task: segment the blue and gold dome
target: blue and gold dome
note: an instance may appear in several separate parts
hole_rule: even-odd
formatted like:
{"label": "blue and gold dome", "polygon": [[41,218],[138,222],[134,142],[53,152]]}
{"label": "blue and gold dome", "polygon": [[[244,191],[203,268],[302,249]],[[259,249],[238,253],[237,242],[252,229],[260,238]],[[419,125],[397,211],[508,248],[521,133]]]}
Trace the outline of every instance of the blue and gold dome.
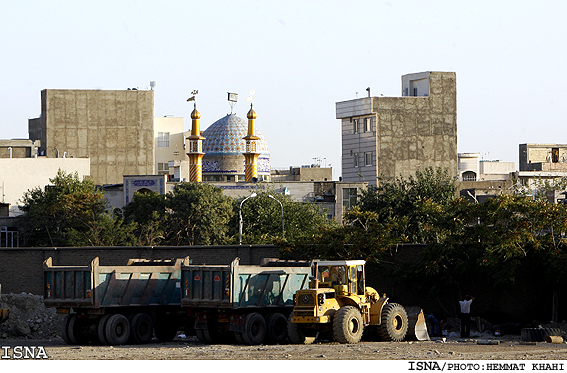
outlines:
{"label": "blue and gold dome", "polygon": [[[248,121],[239,117],[234,114],[229,114],[210,125],[201,135],[206,138],[203,141],[203,155],[202,169],[204,181],[232,181],[236,182],[245,180],[245,162],[246,142],[243,138],[247,136],[248,132]],[[266,140],[260,132],[256,131],[257,141],[257,152],[259,152],[258,163],[258,168],[259,180],[270,180],[270,155]]]}
{"label": "blue and gold dome", "polygon": [[[248,122],[234,114],[229,114],[210,125],[202,134],[206,138],[203,142],[203,153],[211,155],[242,155],[246,150],[246,144],[243,138],[247,135],[248,129]],[[260,138],[257,143],[257,148],[260,153],[266,155],[270,153],[265,139],[260,132],[256,131],[256,135]]]}

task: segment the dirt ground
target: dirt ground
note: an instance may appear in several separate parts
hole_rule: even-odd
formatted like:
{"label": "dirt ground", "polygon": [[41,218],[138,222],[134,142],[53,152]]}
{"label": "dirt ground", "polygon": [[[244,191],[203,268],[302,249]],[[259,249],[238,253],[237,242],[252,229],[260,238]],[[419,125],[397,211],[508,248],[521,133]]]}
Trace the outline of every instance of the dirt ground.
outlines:
{"label": "dirt ground", "polygon": [[428,360],[567,360],[567,343],[555,344],[544,342],[530,343],[520,342],[519,337],[511,336],[500,339],[443,339],[438,338],[427,341],[399,342],[362,342],[358,344],[345,344],[323,342],[310,345],[267,345],[253,346],[231,345],[204,345],[194,337],[178,338],[168,343],[155,343],[144,345],[100,346],[89,345],[83,346],[67,346],[59,337],[50,340],[6,339],[0,340],[0,357],[14,359],[22,348],[17,346],[42,346],[49,360],[413,360],[417,361]]}

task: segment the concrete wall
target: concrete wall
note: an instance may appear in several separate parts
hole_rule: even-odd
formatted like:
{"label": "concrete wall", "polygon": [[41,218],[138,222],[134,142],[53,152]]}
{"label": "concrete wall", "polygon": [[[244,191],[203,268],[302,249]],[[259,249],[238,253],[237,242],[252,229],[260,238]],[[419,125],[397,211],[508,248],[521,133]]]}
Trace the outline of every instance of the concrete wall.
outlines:
{"label": "concrete wall", "polygon": [[90,175],[90,160],[87,158],[53,158],[40,157],[36,158],[0,158],[0,202],[5,202],[10,203],[10,215],[13,216],[19,214],[18,206],[25,192],[31,189],[38,187],[42,188],[50,183],[50,179],[54,178],[59,170],[69,173],[77,172],[81,180]]}
{"label": "concrete wall", "polygon": [[[519,144],[519,171],[536,171],[530,164],[537,163],[567,163],[567,144],[529,144]],[[557,159],[554,160],[552,154],[555,150]]]}
{"label": "concrete wall", "polygon": [[234,246],[211,246],[157,247],[95,247],[73,248],[0,248],[0,282],[3,294],[26,292],[43,295],[43,261],[49,257],[53,257],[53,265],[88,265],[95,257],[99,256],[101,265],[125,265],[130,258],[160,259],[182,258],[189,255],[195,264],[228,264],[238,256],[241,260],[241,264],[250,264],[259,265],[262,258],[279,258],[279,251],[278,247],[267,245],[241,245]]}
{"label": "concrete wall", "polygon": [[[426,72],[428,73],[409,74],[409,78],[402,77],[402,81],[410,88],[417,87],[418,97],[405,96],[401,97],[372,97],[336,103],[336,118],[342,120],[342,175],[345,182],[364,181],[376,186],[377,177],[393,178],[401,176],[406,178],[428,167],[448,169],[450,174],[457,176],[457,123],[456,74],[452,72]],[[356,120],[364,121],[367,117],[371,120],[375,120],[375,127],[368,131],[361,125],[355,129]],[[365,163],[364,154],[375,152],[372,164]],[[353,159],[358,156],[358,168]],[[428,86],[429,93],[424,92]],[[423,90],[423,94],[419,94],[419,90]]]}
{"label": "concrete wall", "polygon": [[117,91],[107,90],[56,90],[48,89],[41,92],[41,117],[29,121],[29,134],[31,140],[41,140],[41,150],[50,158],[61,157],[65,154],[76,158],[91,157],[91,176],[96,184],[112,184],[121,183],[124,174],[153,174],[155,169],[154,144],[154,91],[128,90]]}

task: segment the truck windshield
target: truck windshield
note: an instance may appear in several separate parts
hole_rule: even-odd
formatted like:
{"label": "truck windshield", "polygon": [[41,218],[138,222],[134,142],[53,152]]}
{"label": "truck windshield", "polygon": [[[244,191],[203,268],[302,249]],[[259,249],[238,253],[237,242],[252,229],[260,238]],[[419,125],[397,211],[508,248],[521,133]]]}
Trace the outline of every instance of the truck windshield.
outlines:
{"label": "truck windshield", "polygon": [[345,266],[320,266],[318,269],[318,280],[323,283],[331,283],[331,285],[347,285],[347,274]]}

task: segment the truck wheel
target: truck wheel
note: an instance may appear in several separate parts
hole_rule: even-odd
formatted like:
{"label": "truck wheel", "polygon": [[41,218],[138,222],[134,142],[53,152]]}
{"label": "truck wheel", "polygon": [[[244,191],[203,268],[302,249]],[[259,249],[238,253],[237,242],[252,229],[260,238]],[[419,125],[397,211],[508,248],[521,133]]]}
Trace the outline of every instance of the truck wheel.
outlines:
{"label": "truck wheel", "polygon": [[131,329],[130,336],[130,340],[134,343],[139,344],[143,344],[150,343],[152,339],[153,333],[153,322],[151,318],[148,314],[144,313],[138,313],[131,318],[130,325]]}
{"label": "truck wheel", "polygon": [[110,345],[120,345],[125,344],[128,340],[130,336],[130,325],[127,318],[123,315],[119,314],[113,314],[107,321],[105,327],[105,335],[106,339]]}
{"label": "truck wheel", "polygon": [[109,343],[107,339],[106,338],[106,324],[108,320],[112,315],[113,314],[107,314],[98,320],[97,330],[98,338],[101,344],[104,345],[108,345]]}
{"label": "truck wheel", "polygon": [[244,323],[244,332],[242,333],[242,337],[245,344],[250,345],[256,345],[261,344],[264,340],[266,336],[266,322],[263,316],[258,313],[254,312],[246,315]]}
{"label": "truck wheel", "polygon": [[76,314],[68,314],[63,320],[61,327],[61,336],[64,341],[69,345],[73,345],[76,344],[76,340],[72,339],[71,335],[69,333],[69,324],[71,320],[71,319],[76,318]]}
{"label": "truck wheel", "polygon": [[243,341],[242,333],[238,332],[234,332],[234,337],[237,344],[242,345],[244,344],[244,339]]}
{"label": "truck wheel", "polygon": [[306,344],[304,345],[312,344],[315,340],[318,333],[314,330],[308,330],[299,324],[293,323],[289,321],[287,330],[289,339],[291,343],[298,344]]}
{"label": "truck wheel", "polygon": [[275,313],[270,315],[266,318],[267,338],[269,343],[276,344],[282,344],[286,343],[288,336],[287,334],[288,322],[287,318],[281,313]]}
{"label": "truck wheel", "polygon": [[341,343],[358,343],[362,337],[364,326],[361,313],[358,309],[352,306],[343,306],[335,314],[333,318],[333,336],[335,340]]}
{"label": "truck wheel", "polygon": [[396,303],[389,303],[384,305],[381,315],[381,323],[378,327],[378,332],[382,341],[402,341],[406,336],[408,328],[408,317],[404,307]]}

